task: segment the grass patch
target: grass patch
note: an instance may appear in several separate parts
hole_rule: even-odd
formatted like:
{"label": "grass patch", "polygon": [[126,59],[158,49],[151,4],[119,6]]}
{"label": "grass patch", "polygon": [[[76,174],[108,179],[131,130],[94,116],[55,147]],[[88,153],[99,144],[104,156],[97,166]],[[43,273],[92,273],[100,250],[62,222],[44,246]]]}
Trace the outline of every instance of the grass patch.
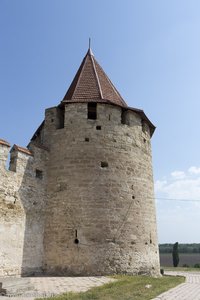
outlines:
{"label": "grass patch", "polygon": [[102,286],[93,288],[86,292],[76,293],[66,293],[59,296],[48,298],[44,298],[51,300],[133,300],[149,300],[166,291],[185,281],[185,278],[181,277],[164,276],[160,278],[155,278],[144,276],[134,276],[118,275],[113,277],[118,280],[115,282],[109,283]]}

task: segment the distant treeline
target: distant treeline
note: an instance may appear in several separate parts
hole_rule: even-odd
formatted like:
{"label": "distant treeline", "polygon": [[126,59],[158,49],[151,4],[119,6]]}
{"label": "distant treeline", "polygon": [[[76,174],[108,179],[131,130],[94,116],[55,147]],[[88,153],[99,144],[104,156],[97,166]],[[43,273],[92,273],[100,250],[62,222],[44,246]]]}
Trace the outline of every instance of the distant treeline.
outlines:
{"label": "distant treeline", "polygon": [[[181,253],[200,253],[200,242],[199,244],[195,243],[191,244],[179,244],[178,249],[180,254]],[[175,244],[160,244],[159,247],[159,252],[162,253],[172,253],[173,245]]]}

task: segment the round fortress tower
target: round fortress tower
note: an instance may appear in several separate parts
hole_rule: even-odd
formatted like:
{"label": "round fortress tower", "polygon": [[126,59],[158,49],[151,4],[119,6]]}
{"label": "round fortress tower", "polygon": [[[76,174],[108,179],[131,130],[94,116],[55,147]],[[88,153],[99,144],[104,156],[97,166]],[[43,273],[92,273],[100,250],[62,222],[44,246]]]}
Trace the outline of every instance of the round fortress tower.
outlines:
{"label": "round fortress tower", "polygon": [[157,240],[156,219],[154,199],[151,150],[150,140],[155,128],[142,110],[128,107],[100,66],[89,49],[63,100],[60,105],[46,110],[45,120],[35,133],[30,144],[42,144],[49,150],[46,162],[46,190],[47,194],[45,227],[44,232],[44,262],[43,267],[46,273],[76,275],[97,275],[118,273],[159,275],[159,258]]}

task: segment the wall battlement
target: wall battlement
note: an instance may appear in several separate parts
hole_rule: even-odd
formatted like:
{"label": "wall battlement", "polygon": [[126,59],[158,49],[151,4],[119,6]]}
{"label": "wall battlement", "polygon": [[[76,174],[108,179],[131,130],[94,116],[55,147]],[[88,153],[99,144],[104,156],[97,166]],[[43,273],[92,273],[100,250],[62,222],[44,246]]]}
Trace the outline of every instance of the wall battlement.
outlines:
{"label": "wall battlement", "polygon": [[[11,171],[19,173],[24,173],[22,172],[26,170],[28,160],[32,157],[33,157],[33,153],[32,153],[26,148],[21,147],[15,144],[13,146],[10,151],[10,144],[6,141],[0,139],[0,164],[1,168]],[[9,163],[9,167],[7,167],[7,163]]]}
{"label": "wall battlement", "polygon": [[[45,167],[46,151],[33,145],[31,151],[25,148],[15,145],[10,149],[10,144],[4,140],[0,140],[0,225],[1,241],[0,260],[2,263],[0,270],[0,276],[4,276],[26,274],[30,274],[33,272],[41,272],[42,264],[43,242],[44,213],[45,203],[45,184],[46,176]],[[9,168],[7,168],[7,162],[9,158],[9,150],[10,156]]]}

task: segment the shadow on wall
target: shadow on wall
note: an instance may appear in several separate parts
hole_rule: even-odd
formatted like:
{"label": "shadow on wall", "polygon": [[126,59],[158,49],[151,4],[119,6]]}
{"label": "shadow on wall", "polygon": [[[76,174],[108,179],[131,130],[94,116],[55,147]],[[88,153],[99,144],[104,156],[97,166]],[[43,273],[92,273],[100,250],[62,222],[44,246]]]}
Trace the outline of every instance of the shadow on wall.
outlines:
{"label": "shadow on wall", "polygon": [[[24,211],[25,217],[24,238],[22,259],[21,272],[21,276],[27,276],[41,274],[43,271],[42,264],[43,266],[43,242],[44,232],[45,210],[45,202],[46,198],[45,185],[46,176],[45,171],[45,162],[46,150],[33,146],[32,147],[31,152],[28,153],[28,158],[25,152],[26,158],[26,165],[24,169],[24,173],[19,190],[19,197]],[[23,158],[22,161],[18,161],[19,168],[23,163]]]}

